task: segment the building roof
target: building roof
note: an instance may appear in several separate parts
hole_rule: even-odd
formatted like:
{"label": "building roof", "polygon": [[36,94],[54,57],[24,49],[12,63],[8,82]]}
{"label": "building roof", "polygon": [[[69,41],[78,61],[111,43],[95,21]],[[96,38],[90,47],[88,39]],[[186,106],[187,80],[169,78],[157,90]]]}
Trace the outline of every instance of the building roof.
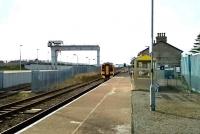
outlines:
{"label": "building roof", "polygon": [[[175,47],[172,45],[166,42],[160,41],[161,42],[154,43],[154,46],[158,45],[159,43],[163,43],[168,45],[168,46],[172,47],[177,50],[181,52],[182,54],[183,51],[179,49],[176,47]],[[149,47],[143,50],[138,53],[138,56],[142,54],[144,51],[149,50]]]}
{"label": "building roof", "polygon": [[138,53],[138,56],[142,55],[144,51],[149,50],[149,48],[150,47],[146,48]]}
{"label": "building roof", "polygon": [[176,47],[175,47],[172,45],[166,42],[161,41],[154,44],[154,46],[155,46],[160,43],[163,43],[168,45],[172,47],[181,52],[183,52],[183,51]]}
{"label": "building roof", "polygon": [[147,55],[141,55],[137,57],[136,60],[139,61],[151,61],[151,56]]}

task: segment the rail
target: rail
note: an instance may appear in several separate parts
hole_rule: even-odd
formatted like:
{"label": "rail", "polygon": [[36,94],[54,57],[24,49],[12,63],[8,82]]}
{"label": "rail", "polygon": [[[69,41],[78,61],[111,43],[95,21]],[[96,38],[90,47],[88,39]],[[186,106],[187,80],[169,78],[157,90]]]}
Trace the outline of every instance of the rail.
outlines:
{"label": "rail", "polygon": [[[64,90],[62,91],[58,91],[52,95],[42,96],[44,97],[40,98],[34,97],[36,98],[32,100],[31,101],[29,97],[29,100],[30,101],[21,103],[17,102],[17,105],[11,104],[10,108],[8,105],[3,107],[4,108],[0,107],[1,111],[0,118],[2,121],[3,124],[4,118],[8,117],[12,117],[14,115],[16,116],[17,113],[21,112],[26,109],[39,104],[50,99],[52,100],[54,98],[61,95],[68,96],[65,100],[51,108],[49,108],[40,112],[36,115],[32,117],[26,121],[20,123],[9,129],[8,129],[2,133],[12,133],[16,132],[39,119],[39,117],[43,117],[57,108],[62,105],[62,106],[71,100],[72,100],[78,96],[79,96],[92,89],[102,83],[104,81],[101,79],[97,79],[90,82],[78,85],[79,86],[72,87],[69,89]],[[69,95],[66,95],[67,94]]]}

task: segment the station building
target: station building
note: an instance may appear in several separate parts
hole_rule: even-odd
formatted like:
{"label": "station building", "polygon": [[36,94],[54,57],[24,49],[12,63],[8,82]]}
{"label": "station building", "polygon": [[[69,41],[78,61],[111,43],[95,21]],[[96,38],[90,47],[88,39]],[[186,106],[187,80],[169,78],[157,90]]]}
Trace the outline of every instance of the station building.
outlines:
{"label": "station building", "polygon": [[[181,61],[181,54],[183,51],[175,47],[167,42],[167,35],[166,37],[165,33],[158,33],[156,38],[156,42],[154,42],[153,49],[153,57],[155,58],[156,62],[156,67],[164,66],[167,67],[180,67]],[[147,48],[138,53],[138,57],[140,55],[149,55],[149,48]]]}

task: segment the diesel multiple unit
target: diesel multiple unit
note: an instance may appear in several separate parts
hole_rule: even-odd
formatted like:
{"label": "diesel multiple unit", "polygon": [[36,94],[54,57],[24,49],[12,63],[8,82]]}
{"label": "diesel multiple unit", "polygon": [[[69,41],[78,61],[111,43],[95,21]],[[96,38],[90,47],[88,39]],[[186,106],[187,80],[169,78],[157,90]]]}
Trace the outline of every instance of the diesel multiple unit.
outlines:
{"label": "diesel multiple unit", "polygon": [[101,67],[101,74],[103,78],[108,79],[112,76],[116,75],[115,74],[115,69],[113,64],[108,62],[107,63],[103,63]]}

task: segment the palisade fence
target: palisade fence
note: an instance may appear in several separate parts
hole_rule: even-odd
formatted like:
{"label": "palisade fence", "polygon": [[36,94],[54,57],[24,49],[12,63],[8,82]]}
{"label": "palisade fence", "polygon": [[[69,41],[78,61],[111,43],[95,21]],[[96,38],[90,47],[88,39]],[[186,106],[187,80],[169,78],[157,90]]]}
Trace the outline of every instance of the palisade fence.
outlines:
{"label": "palisade fence", "polygon": [[198,92],[200,92],[200,54],[196,55],[188,55],[182,56],[181,61],[181,68],[173,67],[167,67],[163,70],[160,70],[160,68],[155,69],[154,74],[154,81],[155,81],[161,86],[170,86],[175,87],[186,90],[192,90]]}
{"label": "palisade fence", "polygon": [[90,66],[75,66],[69,69],[63,70],[38,70],[32,71],[32,79],[31,88],[33,92],[45,91],[60,87],[59,86],[60,83],[61,85],[64,81],[74,77],[75,75],[83,73],[96,72],[98,72],[99,68],[100,67]]}
{"label": "palisade fence", "polygon": [[181,58],[181,69],[182,67],[181,73],[184,77],[187,82],[188,85],[191,90],[195,91],[200,92],[200,81],[199,83],[200,79],[200,54],[196,54],[198,55],[187,55]]}
{"label": "palisade fence", "polygon": [[177,87],[181,87],[182,85],[182,79],[180,73],[180,67],[176,68],[178,67],[173,67],[167,68],[167,66],[164,70],[156,69],[155,68],[154,75],[154,81],[160,85],[158,86],[164,86],[162,87],[168,86]]}

